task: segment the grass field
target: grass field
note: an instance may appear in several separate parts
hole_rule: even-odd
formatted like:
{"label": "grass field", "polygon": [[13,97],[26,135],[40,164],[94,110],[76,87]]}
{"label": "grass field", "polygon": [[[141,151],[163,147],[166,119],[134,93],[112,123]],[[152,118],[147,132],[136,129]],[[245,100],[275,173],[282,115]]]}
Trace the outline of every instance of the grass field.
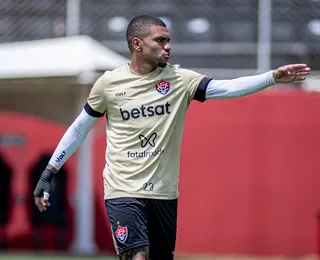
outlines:
{"label": "grass field", "polygon": [[[77,260],[118,260],[118,258],[111,256],[64,256],[54,255],[32,254],[10,254],[0,253],[0,260]],[[308,256],[296,258],[292,258],[283,256],[273,257],[256,257],[252,256],[248,257],[234,256],[219,256],[197,257],[196,256],[190,257],[183,257],[179,256],[174,258],[177,260],[319,260],[320,258],[316,256]]]}

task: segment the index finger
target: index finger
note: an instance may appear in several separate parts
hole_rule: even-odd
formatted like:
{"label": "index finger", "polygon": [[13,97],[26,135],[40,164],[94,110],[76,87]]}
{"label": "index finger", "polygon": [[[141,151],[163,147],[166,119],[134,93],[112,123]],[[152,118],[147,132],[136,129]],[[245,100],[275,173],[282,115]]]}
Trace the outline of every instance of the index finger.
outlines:
{"label": "index finger", "polygon": [[36,197],[34,198],[35,204],[41,213],[43,210],[43,205],[40,197]]}
{"label": "index finger", "polygon": [[302,69],[307,67],[307,64],[291,64],[287,66],[291,68],[294,69]]}

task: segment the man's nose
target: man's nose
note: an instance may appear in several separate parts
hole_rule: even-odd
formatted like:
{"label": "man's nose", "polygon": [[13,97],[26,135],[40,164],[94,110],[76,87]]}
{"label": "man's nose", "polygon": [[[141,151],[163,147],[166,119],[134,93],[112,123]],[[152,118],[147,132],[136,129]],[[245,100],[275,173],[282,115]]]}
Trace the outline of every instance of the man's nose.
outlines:
{"label": "man's nose", "polygon": [[166,51],[170,51],[171,50],[171,46],[170,43],[166,43],[166,46],[165,44],[164,48]]}

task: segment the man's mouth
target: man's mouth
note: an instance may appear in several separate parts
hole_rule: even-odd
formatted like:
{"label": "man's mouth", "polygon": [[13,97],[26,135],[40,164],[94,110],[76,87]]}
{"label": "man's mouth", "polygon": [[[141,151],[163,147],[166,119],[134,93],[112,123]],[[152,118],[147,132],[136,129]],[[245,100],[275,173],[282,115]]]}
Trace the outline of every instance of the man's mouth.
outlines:
{"label": "man's mouth", "polygon": [[170,53],[167,53],[163,55],[166,59],[170,59],[171,55],[170,57]]}

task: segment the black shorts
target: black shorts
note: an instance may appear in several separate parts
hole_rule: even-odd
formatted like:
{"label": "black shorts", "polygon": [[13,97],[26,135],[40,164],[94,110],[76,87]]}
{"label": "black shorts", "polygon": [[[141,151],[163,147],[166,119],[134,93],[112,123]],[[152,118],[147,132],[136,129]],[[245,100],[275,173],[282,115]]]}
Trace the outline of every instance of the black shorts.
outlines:
{"label": "black shorts", "polygon": [[106,200],[106,206],[109,219],[111,226],[116,249],[118,254],[119,255],[134,248],[149,246],[150,258],[154,260],[160,259],[163,260],[170,260],[174,258],[174,254],[176,238],[177,214],[177,199],[171,200],[148,199],[142,198],[133,198],[125,197]]}

